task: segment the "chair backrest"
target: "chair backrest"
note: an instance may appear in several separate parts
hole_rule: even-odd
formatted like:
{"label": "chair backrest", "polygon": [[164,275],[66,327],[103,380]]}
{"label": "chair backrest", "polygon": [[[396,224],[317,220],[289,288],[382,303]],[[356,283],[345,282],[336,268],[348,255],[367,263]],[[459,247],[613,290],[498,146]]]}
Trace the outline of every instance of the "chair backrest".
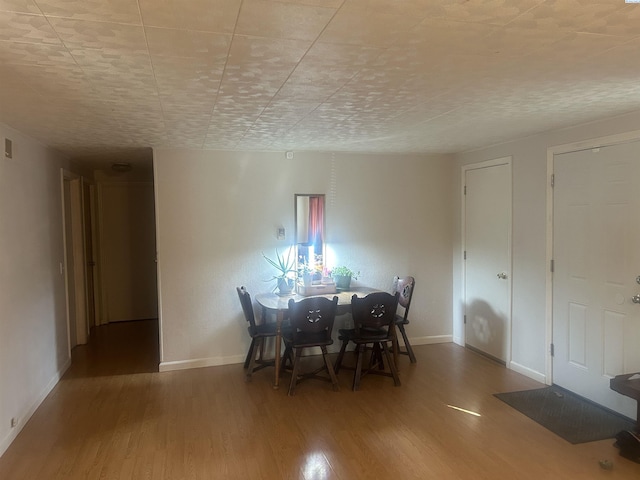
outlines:
{"label": "chair backrest", "polygon": [[394,277],[392,293],[399,293],[399,306],[403,307],[404,311],[402,316],[406,321],[408,315],[415,284],[415,279],[411,276],[399,277]]}
{"label": "chair backrest", "polygon": [[290,323],[293,331],[293,340],[296,344],[296,335],[307,333],[315,333],[325,331],[330,339],[337,309],[338,297],[334,296],[331,300],[324,297],[309,297],[296,302],[292,299],[289,300],[288,307]]}
{"label": "chair backrest", "polygon": [[399,299],[399,293],[391,294],[387,292],[374,292],[360,298],[354,294],[352,297],[352,315],[356,332],[358,332],[362,329],[381,329],[389,326],[394,321]]}
{"label": "chair backrest", "polygon": [[236,287],[236,288],[244,314],[245,318],[249,325],[250,334],[254,335],[253,334],[256,328],[256,324],[252,301],[250,295],[244,286]]}

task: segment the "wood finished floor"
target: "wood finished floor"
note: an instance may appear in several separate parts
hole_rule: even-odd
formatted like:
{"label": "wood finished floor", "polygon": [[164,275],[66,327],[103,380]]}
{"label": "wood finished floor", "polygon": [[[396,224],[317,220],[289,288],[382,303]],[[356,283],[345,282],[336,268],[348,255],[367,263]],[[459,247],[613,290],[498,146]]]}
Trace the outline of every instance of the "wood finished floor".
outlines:
{"label": "wood finished floor", "polygon": [[[493,393],[540,387],[538,383],[451,343],[415,347],[418,363],[412,366],[406,357],[400,357],[401,387],[394,387],[390,378],[370,376],[363,378],[359,393],[350,391],[351,371],[340,372],[341,392],[333,392],[329,383],[310,381],[300,384],[295,397],[287,397],[284,386],[278,391],[271,389],[272,368],[258,372],[251,383],[245,382],[241,364],[161,373],[157,372],[157,332],[154,321],[108,325],[95,331],[90,346],[75,349],[72,367],[39,408],[0,460],[0,480],[40,479],[374,479],[640,479],[640,465],[621,458],[610,440],[572,446],[494,397]],[[598,460],[610,459],[614,466],[609,472],[600,468]],[[453,409],[448,404],[479,413],[479,417]]]}

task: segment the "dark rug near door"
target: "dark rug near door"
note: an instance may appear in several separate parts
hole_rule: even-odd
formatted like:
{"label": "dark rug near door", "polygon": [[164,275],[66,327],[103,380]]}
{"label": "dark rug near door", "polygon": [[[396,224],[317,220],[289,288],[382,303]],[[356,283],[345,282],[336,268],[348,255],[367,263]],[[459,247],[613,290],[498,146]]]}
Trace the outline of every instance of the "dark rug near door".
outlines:
{"label": "dark rug near door", "polygon": [[634,430],[635,424],[632,420],[613,412],[568,391],[556,386],[530,390],[495,394],[496,397],[569,442],[575,444],[612,438],[622,430]]}

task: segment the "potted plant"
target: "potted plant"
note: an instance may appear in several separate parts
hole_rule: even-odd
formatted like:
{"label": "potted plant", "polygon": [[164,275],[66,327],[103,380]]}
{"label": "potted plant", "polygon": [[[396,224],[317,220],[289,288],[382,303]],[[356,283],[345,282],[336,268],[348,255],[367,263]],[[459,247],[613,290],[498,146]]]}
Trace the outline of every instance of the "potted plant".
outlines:
{"label": "potted plant", "polygon": [[276,287],[281,295],[290,295],[294,286],[294,281],[291,274],[295,274],[295,262],[291,253],[293,249],[289,249],[286,255],[280,255],[277,249],[275,251],[275,260],[268,257],[263,253],[263,256],[267,262],[277,270],[278,270],[278,274],[273,276],[272,279],[276,279],[277,283]]}
{"label": "potted plant", "polygon": [[339,266],[332,269],[331,275],[334,280],[337,289],[346,290],[350,289],[351,278],[357,280],[359,272],[355,272],[349,268],[345,266]]}
{"label": "potted plant", "polygon": [[313,279],[314,269],[307,263],[302,260],[298,264],[298,278],[303,280],[303,286],[308,286],[312,284]]}

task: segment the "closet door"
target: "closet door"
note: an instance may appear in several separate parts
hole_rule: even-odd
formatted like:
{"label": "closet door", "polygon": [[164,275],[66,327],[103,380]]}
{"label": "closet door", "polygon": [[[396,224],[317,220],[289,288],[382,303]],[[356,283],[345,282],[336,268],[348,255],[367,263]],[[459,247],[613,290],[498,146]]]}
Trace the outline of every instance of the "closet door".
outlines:
{"label": "closet door", "polygon": [[464,173],[465,189],[464,215],[465,261],[465,341],[466,345],[503,363],[510,362],[511,295],[511,167],[509,158],[467,167]]}

